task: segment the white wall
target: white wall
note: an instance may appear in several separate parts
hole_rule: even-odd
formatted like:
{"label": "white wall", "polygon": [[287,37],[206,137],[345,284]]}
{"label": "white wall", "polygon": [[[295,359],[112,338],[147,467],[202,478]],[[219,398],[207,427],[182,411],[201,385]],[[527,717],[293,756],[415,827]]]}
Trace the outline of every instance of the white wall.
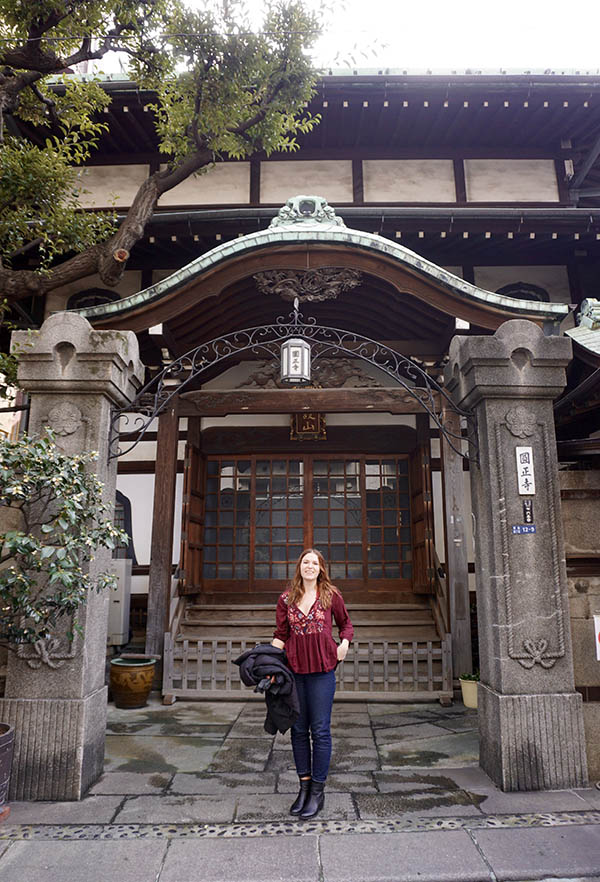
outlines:
{"label": "white wall", "polygon": [[559,197],[554,161],[549,159],[468,159],[464,161],[467,201],[515,202],[558,201]]}
{"label": "white wall", "polygon": [[159,208],[174,206],[245,204],[249,203],[250,197],[250,162],[221,162],[210,168],[203,174],[191,177],[161,196],[159,202]]}
{"label": "white wall", "polygon": [[[45,303],[45,318],[55,312],[66,308],[68,298],[74,294],[94,287],[103,288],[108,288],[97,273],[58,288],[47,295]],[[126,271],[120,282],[113,288],[107,289],[117,293],[121,299],[141,290],[141,271]]]}
{"label": "white wall", "polygon": [[571,295],[567,270],[566,266],[541,266],[496,266],[474,267],[475,284],[483,289],[495,292],[506,285],[521,282],[525,282],[539,286],[547,290],[552,302],[571,303]]}
{"label": "white wall", "polygon": [[436,160],[407,159],[405,160],[364,160],[362,164],[364,196],[365,202],[456,202],[454,179],[453,161],[444,159]]}
{"label": "white wall", "polygon": [[292,196],[299,194],[323,196],[330,204],[353,202],[352,163],[348,160],[309,160],[303,161],[283,160],[260,163],[260,201],[264,203],[274,203],[281,206]]}
{"label": "white wall", "polygon": [[118,210],[130,206],[139,187],[149,174],[149,167],[145,165],[131,165],[87,166],[81,170],[80,181],[83,188],[88,191],[80,196],[80,206],[86,208],[103,208],[114,207]]}

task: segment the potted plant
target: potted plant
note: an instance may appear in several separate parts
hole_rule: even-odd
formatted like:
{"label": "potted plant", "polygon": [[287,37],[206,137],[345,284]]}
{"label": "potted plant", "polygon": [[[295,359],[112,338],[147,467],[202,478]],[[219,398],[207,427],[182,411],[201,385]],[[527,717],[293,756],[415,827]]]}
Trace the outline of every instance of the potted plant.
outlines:
{"label": "potted plant", "polygon": [[[111,506],[103,500],[103,485],[89,468],[97,454],[93,452],[71,457],[61,452],[55,444],[53,434],[49,431],[44,438],[25,436],[16,441],[0,440],[0,531],[3,535],[0,551],[0,643],[13,651],[26,644],[43,646],[53,639],[54,631],[63,625],[64,617],[74,613],[85,602],[90,590],[100,591],[115,585],[115,576],[109,571],[92,577],[85,567],[99,547],[113,549],[118,542],[128,542],[128,536],[113,525]],[[7,815],[5,803],[9,782],[14,733],[12,727],[0,721],[0,820]]]}
{"label": "potted plant", "polygon": [[459,680],[461,688],[463,704],[468,708],[472,708],[476,709],[478,705],[478,692],[479,672],[477,671],[473,673],[464,673],[459,676]]}

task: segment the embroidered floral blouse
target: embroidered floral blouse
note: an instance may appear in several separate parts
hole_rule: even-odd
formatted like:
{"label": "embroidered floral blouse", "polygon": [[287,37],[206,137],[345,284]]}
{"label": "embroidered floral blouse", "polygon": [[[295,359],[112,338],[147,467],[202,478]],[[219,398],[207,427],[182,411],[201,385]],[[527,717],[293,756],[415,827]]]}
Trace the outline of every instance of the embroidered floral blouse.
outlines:
{"label": "embroidered floral blouse", "polygon": [[340,640],[346,639],[351,643],[354,631],[344,602],[340,594],[334,593],[331,608],[325,609],[318,598],[305,616],[297,605],[288,603],[289,591],[285,591],[278,599],[276,614],[276,627],[274,637],[284,642],[289,666],[296,673],[312,673],[332,671],[337,666],[337,645],[333,637],[332,624],[334,619],[339,631]]}

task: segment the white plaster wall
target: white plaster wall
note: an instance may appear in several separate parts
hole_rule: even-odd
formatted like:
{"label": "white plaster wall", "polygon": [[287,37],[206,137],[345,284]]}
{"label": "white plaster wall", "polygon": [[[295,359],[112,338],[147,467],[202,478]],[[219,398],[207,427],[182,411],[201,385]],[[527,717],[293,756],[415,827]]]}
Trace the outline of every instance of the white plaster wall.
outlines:
{"label": "white plaster wall", "polygon": [[81,170],[80,181],[83,188],[89,192],[80,194],[80,205],[84,208],[103,208],[114,207],[118,209],[130,206],[139,187],[149,174],[149,167],[145,165],[131,165],[87,166]]}
{"label": "white plaster wall", "polygon": [[191,177],[161,196],[159,202],[159,207],[198,205],[247,204],[250,199],[250,162],[221,162],[210,168],[203,174]]}
{"label": "white plaster wall", "polygon": [[[108,288],[97,273],[58,288],[47,295],[45,303],[45,318],[54,312],[65,309],[68,298],[74,294],[94,287],[103,288]],[[108,289],[116,292],[121,299],[141,290],[141,271],[126,271],[121,281],[113,288]]]}
{"label": "white plaster wall", "polygon": [[547,159],[468,159],[464,161],[467,197],[468,201],[519,202],[537,201],[559,201],[559,196],[554,161]]}
{"label": "white plaster wall", "polygon": [[475,267],[474,272],[475,284],[479,287],[494,292],[506,285],[516,283],[520,281],[530,283],[545,288],[548,292],[552,302],[571,303],[571,297],[567,270],[566,266],[541,266],[497,266]]}
{"label": "white plaster wall", "polygon": [[[117,476],[117,489],[123,493],[131,502],[132,516],[132,530],[135,550],[138,564],[145,565],[150,564],[152,520],[154,489],[154,475],[142,474],[122,474]],[[176,481],[175,516],[173,535],[173,563],[178,563],[180,554],[181,523],[183,475],[178,473]]]}
{"label": "white plaster wall", "polygon": [[363,160],[363,182],[365,202],[456,202],[454,178],[453,161],[444,159],[429,160],[421,159],[408,159],[404,160]]}
{"label": "white plaster wall", "polygon": [[260,201],[264,203],[274,203],[282,206],[290,197],[300,194],[323,196],[331,204],[342,202],[348,203],[353,201],[352,173],[352,163],[348,160],[311,160],[303,161],[284,160],[261,162],[260,175]]}
{"label": "white plaster wall", "polygon": [[[120,456],[120,462],[152,461],[156,461],[156,448],[157,446],[155,441],[140,441],[130,452],[124,453]],[[185,441],[182,440],[178,442],[178,459],[183,459],[185,451]],[[125,441],[121,443],[121,448],[126,450],[129,442]],[[136,431],[134,426],[131,431]]]}

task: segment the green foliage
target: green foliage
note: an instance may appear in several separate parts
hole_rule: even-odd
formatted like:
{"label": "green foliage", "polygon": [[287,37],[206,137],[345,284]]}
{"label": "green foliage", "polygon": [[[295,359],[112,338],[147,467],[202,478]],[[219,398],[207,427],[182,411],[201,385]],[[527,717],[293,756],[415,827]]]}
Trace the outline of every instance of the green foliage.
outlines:
{"label": "green foliage", "polygon": [[38,271],[45,271],[57,257],[72,251],[79,252],[110,235],[115,228],[113,213],[80,212],[78,200],[83,188],[75,165],[87,157],[91,144],[90,140],[80,142],[77,131],[66,134],[62,140],[56,137],[47,138],[44,149],[12,136],[6,138],[0,150],[0,253],[5,266],[10,266],[13,259],[34,243],[39,259]]}
{"label": "green foliage", "polygon": [[[113,214],[76,211],[83,190],[77,167],[86,161],[107,127],[101,112],[110,104],[109,95],[92,76],[83,80],[67,72],[71,65],[103,58],[107,53],[117,52],[131,79],[158,95],[154,109],[160,151],[167,156],[168,172],[162,173],[156,197],[194,173],[206,171],[215,159],[246,157],[259,149],[267,152],[297,150],[296,135],[310,131],[320,121],[306,110],[317,75],[307,53],[321,32],[321,16],[308,11],[301,0],[266,0],[261,5],[262,22],[259,27],[249,20],[249,9],[256,13],[256,5],[238,0],[207,0],[189,9],[176,0],[0,0],[0,269],[13,267],[15,259],[27,252],[36,257],[34,270],[48,277],[49,268],[61,257],[80,254],[109,239],[116,229]],[[133,230],[125,246],[128,250],[141,235],[154,207],[148,200],[141,216],[134,207],[123,227]],[[42,133],[42,144],[24,140],[10,133],[8,113]],[[82,276],[100,269],[88,264],[80,267]]]}
{"label": "green foliage", "polygon": [[[161,151],[170,155],[174,164],[199,147],[208,147],[215,156],[245,157],[262,148],[268,153],[298,149],[295,134],[309,132],[318,122],[304,107],[312,96],[316,73],[307,52],[320,32],[320,21],[299,2],[268,2],[263,5],[264,18],[260,29],[254,33],[247,17],[247,6],[238,0],[227,3],[206,3],[201,10],[180,9],[174,17],[173,32],[182,35],[169,38],[173,53],[186,67],[177,77],[160,81],[152,77],[146,79],[147,84],[156,89],[159,100],[154,106]],[[143,72],[140,68],[137,75],[143,81]]]}
{"label": "green foliage", "polygon": [[480,676],[479,671],[476,671],[472,673],[464,673],[459,676],[459,680],[472,681],[480,681]]}
{"label": "green foliage", "polygon": [[[9,400],[14,394],[14,390],[17,385],[17,373],[18,363],[16,355],[12,353],[6,353],[0,352],[0,400],[4,399]],[[14,330],[14,325],[5,319],[5,315],[9,308],[7,301],[5,299],[0,302],[0,327],[4,327],[10,330]]]}
{"label": "green foliage", "polygon": [[109,507],[102,499],[102,484],[88,467],[97,456],[94,452],[72,457],[62,454],[55,445],[53,435],[49,432],[45,438],[25,437],[17,441],[0,441],[0,505],[12,510],[20,524],[4,533],[0,557],[0,640],[9,643],[33,643],[50,635],[63,616],[74,612],[84,603],[90,590],[100,591],[115,584],[114,575],[108,572],[93,576],[84,570],[98,548],[111,548],[128,541],[127,535],[113,525]]}

